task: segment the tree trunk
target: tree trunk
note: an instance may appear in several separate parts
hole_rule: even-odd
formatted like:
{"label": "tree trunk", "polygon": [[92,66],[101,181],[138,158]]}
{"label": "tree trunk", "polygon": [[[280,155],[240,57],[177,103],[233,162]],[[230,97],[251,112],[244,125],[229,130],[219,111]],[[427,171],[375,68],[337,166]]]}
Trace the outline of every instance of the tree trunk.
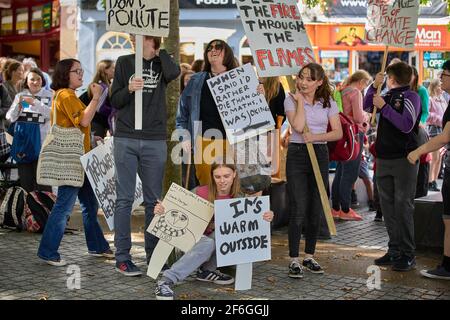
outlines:
{"label": "tree trunk", "polygon": [[[171,158],[171,153],[174,146],[177,142],[170,141],[172,132],[175,130],[175,119],[177,110],[177,106],[180,93],[180,84],[178,78],[170,83],[167,89],[166,101],[167,107],[167,128],[168,134],[167,138],[168,144],[168,155],[166,165],[164,183],[163,194],[165,194],[169,188],[171,183],[174,182],[181,185],[180,166],[174,164]],[[178,0],[170,0],[170,28],[169,37],[164,39],[164,47],[173,57],[179,64],[179,53],[180,49],[179,40],[179,7]]]}

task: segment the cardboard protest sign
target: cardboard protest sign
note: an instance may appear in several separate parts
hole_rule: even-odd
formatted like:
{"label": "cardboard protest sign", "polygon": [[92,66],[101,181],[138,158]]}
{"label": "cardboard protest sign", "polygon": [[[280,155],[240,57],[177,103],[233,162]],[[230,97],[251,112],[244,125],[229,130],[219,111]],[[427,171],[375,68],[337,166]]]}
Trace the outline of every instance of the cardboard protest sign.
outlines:
{"label": "cardboard protest sign", "polygon": [[367,19],[365,29],[366,30],[365,37],[368,43],[377,44],[383,44],[387,46],[406,48],[413,48],[416,36],[419,8],[419,0],[368,0]]}
{"label": "cardboard protest sign", "polygon": [[[106,219],[109,228],[112,232],[114,229],[114,215],[116,200],[117,199],[115,183],[115,167],[113,151],[113,140],[112,138],[105,141],[105,143],[95,148],[80,158],[87,177],[90,183]],[[136,187],[134,200],[132,210],[135,210],[143,201],[143,192],[141,180],[136,175]]]}
{"label": "cardboard protest sign", "polygon": [[259,76],[266,77],[297,74],[301,67],[306,64],[314,61],[314,54],[301,17],[297,4],[297,0],[275,0],[271,1],[261,0],[237,0],[237,5],[239,9],[241,18],[258,72]]}
{"label": "cardboard protest sign", "polygon": [[263,95],[257,93],[258,79],[250,63],[233,69],[208,80],[207,83],[215,101],[225,129],[227,132],[227,137],[230,144],[234,144],[273,129],[275,124],[269,107]]}
{"label": "cardboard protest sign", "polygon": [[155,215],[147,230],[150,233],[169,244],[185,252],[189,251],[202,236],[213,215],[214,211],[213,204],[176,184],[173,182],[162,203],[165,209],[165,214],[161,215]]}
{"label": "cardboard protest sign", "polygon": [[154,0],[150,1],[138,0],[106,0],[106,30],[113,31],[131,33],[141,35],[147,35],[167,37],[169,33],[169,16],[170,0]]}
{"label": "cardboard protest sign", "polygon": [[269,211],[270,205],[269,196],[257,197],[239,198],[215,201],[215,233],[217,264],[219,267],[267,260],[271,260],[271,246],[270,223],[262,219],[263,213]]}

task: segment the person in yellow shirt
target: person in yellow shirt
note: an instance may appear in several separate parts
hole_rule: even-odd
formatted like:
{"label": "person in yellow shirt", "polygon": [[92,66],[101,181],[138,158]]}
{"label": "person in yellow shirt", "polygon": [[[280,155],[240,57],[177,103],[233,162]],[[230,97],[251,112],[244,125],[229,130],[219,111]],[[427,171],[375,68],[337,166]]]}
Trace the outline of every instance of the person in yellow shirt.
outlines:
{"label": "person in yellow shirt", "polygon": [[[78,196],[82,213],[85,236],[89,254],[102,257],[113,258],[114,254],[104,236],[97,219],[98,204],[88,179],[84,179],[83,187],[59,186],[56,201],[45,227],[37,255],[49,264],[55,266],[63,266],[67,264],[60,256],[58,249],[63,237],[66,223],[73,209],[75,202]],[[87,107],[75,96],[75,90],[83,85],[83,70],[79,61],[74,59],[64,59],[57,63],[53,77],[51,88],[55,91],[55,95],[52,106],[52,118],[56,107],[56,119],[50,120],[63,127],[78,127],[84,134],[84,142],[85,152],[89,152],[91,148],[90,137],[90,124],[96,112],[97,104],[102,93],[102,87],[98,84],[94,83],[89,86],[94,97]]]}

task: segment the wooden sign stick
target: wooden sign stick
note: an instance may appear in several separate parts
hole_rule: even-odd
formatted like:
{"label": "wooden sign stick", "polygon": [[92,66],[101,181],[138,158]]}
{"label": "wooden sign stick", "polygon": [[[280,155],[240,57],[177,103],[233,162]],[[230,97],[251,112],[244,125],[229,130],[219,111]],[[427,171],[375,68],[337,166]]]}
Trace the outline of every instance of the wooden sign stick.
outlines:
{"label": "wooden sign stick", "polygon": [[[316,182],[319,190],[321,202],[322,204],[330,234],[334,236],[337,234],[336,229],[333,218],[331,214],[331,210],[328,197],[325,188],[317,159],[314,148],[312,143],[306,143],[309,155],[313,169]],[[309,132],[309,127],[305,124],[304,132]]]}
{"label": "wooden sign stick", "polygon": [[[136,35],[135,38],[136,49],[135,56],[135,78],[142,78],[143,58],[143,35]],[[135,130],[142,130],[142,96],[143,90],[136,90],[135,93]]]}
{"label": "wooden sign stick", "polygon": [[[388,50],[389,46],[386,46],[384,52],[382,65],[381,72],[384,72],[386,66],[388,54]],[[372,117],[371,122],[374,127],[376,123],[376,117],[377,109],[374,105],[372,113]],[[381,91],[382,85],[379,85],[377,89],[377,95],[380,95]]]}

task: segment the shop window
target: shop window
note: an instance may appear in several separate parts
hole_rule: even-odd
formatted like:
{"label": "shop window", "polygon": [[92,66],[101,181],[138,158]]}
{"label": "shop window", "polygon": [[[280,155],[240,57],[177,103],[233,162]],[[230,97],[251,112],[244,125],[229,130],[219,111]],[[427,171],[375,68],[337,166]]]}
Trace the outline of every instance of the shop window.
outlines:
{"label": "shop window", "polygon": [[16,10],[16,34],[22,35],[28,33],[28,21],[29,19],[28,8],[22,8]]}
{"label": "shop window", "polygon": [[423,54],[423,67],[422,72],[423,85],[427,87],[432,79],[439,78],[439,74],[442,70],[442,66],[444,62],[450,58],[450,52],[441,52],[433,51],[435,52],[425,51]]}
{"label": "shop window", "polygon": [[43,23],[43,6],[36,6],[32,8],[32,33],[41,32],[45,31],[44,30]]}
{"label": "shop window", "polygon": [[[361,69],[366,71],[373,77],[380,72],[382,66],[384,51],[358,51],[358,65],[356,70]],[[398,58],[404,62],[408,63],[408,59],[409,53],[405,51],[394,51],[388,53],[387,66],[393,58]]]}
{"label": "shop window", "polygon": [[195,59],[195,43],[193,42],[186,42],[180,44],[180,63],[186,63],[191,64]]}
{"label": "shop window", "polygon": [[1,9],[1,20],[0,35],[4,36],[5,35],[11,35],[13,32],[13,19],[12,10],[7,10],[3,9],[2,11]]}
{"label": "shop window", "polygon": [[331,82],[335,84],[343,82],[349,75],[349,51],[333,50],[321,50],[320,53],[321,63],[325,71],[327,76]]}

